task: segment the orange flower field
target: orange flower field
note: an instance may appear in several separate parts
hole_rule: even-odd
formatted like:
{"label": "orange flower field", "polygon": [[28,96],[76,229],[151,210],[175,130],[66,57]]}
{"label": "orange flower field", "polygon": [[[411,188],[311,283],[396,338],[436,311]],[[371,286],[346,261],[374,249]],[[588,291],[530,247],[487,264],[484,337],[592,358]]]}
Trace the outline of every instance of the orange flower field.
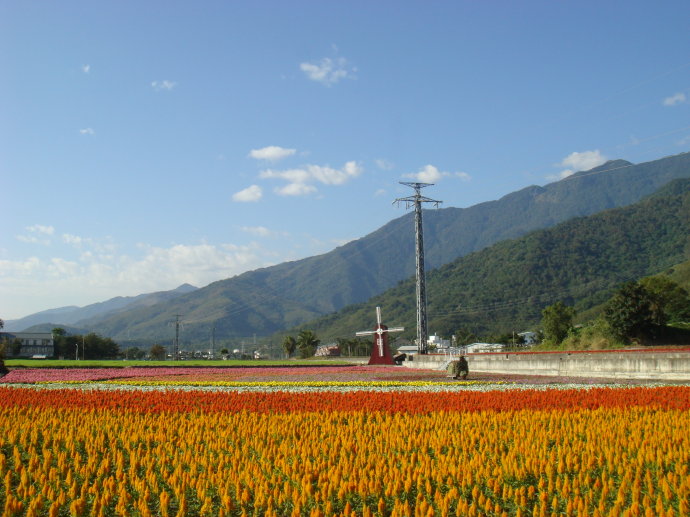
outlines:
{"label": "orange flower field", "polygon": [[613,515],[690,515],[690,386],[668,387],[598,388],[579,390],[450,391],[441,393],[368,391],[303,393],[281,392],[91,390],[0,387],[0,503],[4,516],[176,515]]}

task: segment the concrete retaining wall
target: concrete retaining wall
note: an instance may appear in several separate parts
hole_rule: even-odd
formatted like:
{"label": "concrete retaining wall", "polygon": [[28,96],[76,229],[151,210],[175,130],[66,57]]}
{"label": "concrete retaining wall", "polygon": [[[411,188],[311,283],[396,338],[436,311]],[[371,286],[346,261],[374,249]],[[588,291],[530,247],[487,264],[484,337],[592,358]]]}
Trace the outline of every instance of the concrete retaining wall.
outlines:
{"label": "concrete retaining wall", "polygon": [[[690,381],[690,350],[681,351],[637,351],[546,353],[490,353],[466,355],[471,373],[476,372],[524,375],[563,376],[582,377]],[[429,354],[425,356],[413,356],[412,360],[402,362],[405,366],[414,368],[443,369],[450,359],[446,356]]]}

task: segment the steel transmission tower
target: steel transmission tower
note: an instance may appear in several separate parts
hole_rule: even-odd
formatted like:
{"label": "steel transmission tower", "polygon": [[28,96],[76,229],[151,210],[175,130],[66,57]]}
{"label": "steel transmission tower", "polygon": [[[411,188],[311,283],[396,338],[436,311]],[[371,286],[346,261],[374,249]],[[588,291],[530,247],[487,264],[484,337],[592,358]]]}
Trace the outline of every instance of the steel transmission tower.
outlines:
{"label": "steel transmission tower", "polygon": [[415,211],[415,231],[416,253],[416,284],[417,306],[417,339],[418,353],[423,354],[427,354],[428,350],[428,337],[426,303],[425,276],[423,236],[422,213],[422,203],[432,203],[437,207],[443,201],[432,200],[421,195],[421,189],[433,185],[428,183],[408,182],[400,182],[400,184],[408,186],[414,189],[415,194],[409,197],[396,199],[395,203],[405,202],[407,209],[414,205]]}
{"label": "steel transmission tower", "polygon": [[181,323],[180,320],[181,315],[177,314],[175,322],[174,321],[175,327],[175,338],[173,344],[173,351],[172,356],[173,361],[179,360],[179,332]]}

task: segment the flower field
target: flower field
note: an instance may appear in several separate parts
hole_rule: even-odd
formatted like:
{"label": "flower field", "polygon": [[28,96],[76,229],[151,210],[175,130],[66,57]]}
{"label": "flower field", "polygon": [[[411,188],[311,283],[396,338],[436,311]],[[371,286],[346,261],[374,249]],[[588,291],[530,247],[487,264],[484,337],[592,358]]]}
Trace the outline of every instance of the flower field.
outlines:
{"label": "flower field", "polygon": [[40,389],[0,386],[0,504],[4,516],[154,515],[167,516],[200,515],[531,515],[690,515],[690,386],[493,391],[451,390],[439,393],[423,392],[329,391],[309,393],[290,391],[261,392],[178,390]]}
{"label": "flower field", "polygon": [[364,381],[407,381],[445,379],[445,372],[404,368],[393,368],[386,366],[359,366],[303,367],[286,366],[284,367],[258,367],[207,368],[167,367],[141,368],[137,367],[115,368],[32,368],[14,369],[0,379],[2,383],[15,384],[20,383],[83,382],[126,380],[136,380],[142,383],[164,383],[168,381],[180,383],[255,382],[325,381],[344,382],[353,380]]}
{"label": "flower field", "polygon": [[[271,367],[245,367],[213,368],[176,366],[171,367],[79,368],[17,368],[0,378],[0,384],[78,384],[105,383],[113,385],[172,387],[177,386],[217,387],[268,386],[292,388],[301,386],[328,387],[361,386],[412,386],[425,384],[452,385],[467,385],[467,383],[450,382],[445,371],[384,366],[325,366],[315,367],[293,366]],[[563,377],[523,376],[502,375],[472,372],[470,378],[472,384],[492,384],[509,383],[538,385],[547,384],[589,384],[615,381],[603,379],[580,379]]]}

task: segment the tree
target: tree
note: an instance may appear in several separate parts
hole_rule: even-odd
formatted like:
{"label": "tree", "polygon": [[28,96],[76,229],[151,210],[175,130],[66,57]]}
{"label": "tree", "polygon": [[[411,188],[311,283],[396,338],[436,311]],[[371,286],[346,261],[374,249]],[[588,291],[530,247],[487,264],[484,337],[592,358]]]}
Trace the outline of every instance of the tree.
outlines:
{"label": "tree", "polygon": [[361,350],[365,350],[363,355],[366,355],[366,349],[368,345],[368,341],[366,341],[361,338],[354,337],[352,338],[337,338],[336,343],[340,350],[341,356],[354,356],[362,354]]}
{"label": "tree", "polygon": [[554,304],[545,308],[542,312],[542,323],[541,323],[545,341],[552,344],[560,344],[567,336],[570,331],[573,327],[573,320],[576,313],[573,307],[567,306],[560,301]]}
{"label": "tree", "polygon": [[[0,360],[4,357],[5,356],[6,346],[6,340],[4,337],[0,337]],[[0,321],[0,329],[4,328],[4,322],[1,318]],[[0,362],[0,373],[4,367],[4,363]]]}
{"label": "tree", "polygon": [[688,291],[666,276],[655,276],[642,279],[639,283],[641,284],[650,296],[652,300],[652,310],[654,322],[659,325],[664,325],[669,322],[678,322],[685,321],[690,318],[690,295]]}
{"label": "tree", "polygon": [[301,358],[305,358],[312,357],[315,353],[316,349],[320,343],[320,341],[316,336],[314,332],[310,330],[303,330],[298,334],[297,341],[297,348],[299,349]]}
{"label": "tree", "polygon": [[[75,357],[78,350],[79,358],[92,359],[115,359],[120,355],[119,346],[109,337],[104,338],[94,333],[90,333],[86,335],[63,336],[56,342],[56,355],[68,358]],[[57,346],[58,341],[60,346]]]}
{"label": "tree", "polygon": [[151,359],[156,360],[165,360],[166,354],[166,348],[159,344],[154,344],[151,348],[149,352]]}
{"label": "tree", "polygon": [[144,358],[147,353],[143,350],[139,349],[139,348],[135,346],[133,347],[128,347],[125,351],[123,356],[127,359],[132,359],[139,360]]}
{"label": "tree", "polygon": [[297,343],[296,339],[292,336],[286,336],[283,340],[282,347],[286,354],[287,358],[290,358],[295,351],[297,347]]}
{"label": "tree", "polygon": [[456,346],[464,346],[478,341],[478,337],[468,328],[463,327],[456,330],[455,334]]}
{"label": "tree", "polygon": [[22,346],[22,343],[20,339],[16,338],[10,343],[10,347],[11,353],[12,355],[16,356],[20,355]]}
{"label": "tree", "polygon": [[52,333],[54,345],[54,357],[66,356],[65,352],[66,344],[66,330],[61,327],[56,327],[52,329]]}
{"label": "tree", "polygon": [[644,287],[638,282],[628,282],[623,284],[606,304],[604,310],[604,318],[615,337],[624,340],[639,339],[653,335],[655,328],[654,299]]}

